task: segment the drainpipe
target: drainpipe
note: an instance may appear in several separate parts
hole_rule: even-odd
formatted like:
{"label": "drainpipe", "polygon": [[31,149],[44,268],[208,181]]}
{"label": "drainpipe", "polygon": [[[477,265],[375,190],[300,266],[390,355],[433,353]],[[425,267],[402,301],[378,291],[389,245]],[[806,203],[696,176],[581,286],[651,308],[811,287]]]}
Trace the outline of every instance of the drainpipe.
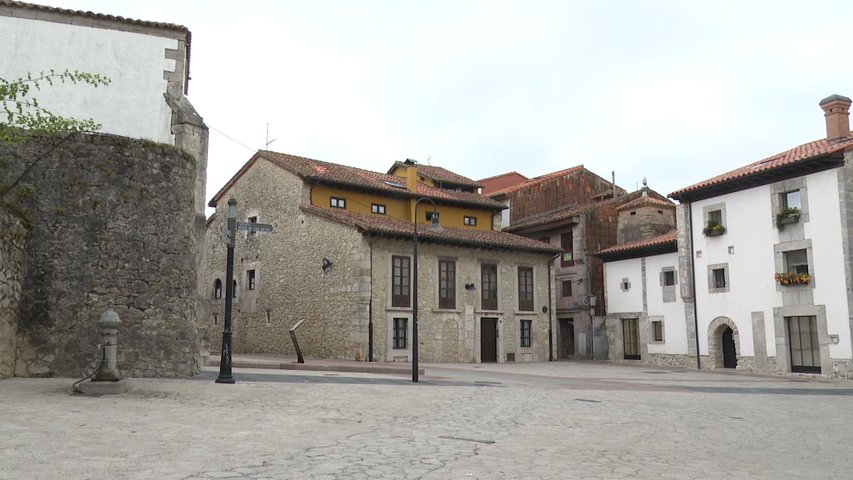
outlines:
{"label": "drainpipe", "polygon": [[374,357],[373,352],[374,348],[373,331],[373,324],[372,305],[373,301],[372,297],[373,275],[373,242],[369,242],[370,251],[369,256],[370,286],[368,310],[368,362],[373,362]]}
{"label": "drainpipe", "polygon": [[689,202],[687,206],[689,230],[688,231],[689,245],[690,265],[692,281],[694,318],[695,338],[697,370],[701,369],[701,363],[699,347],[698,314],[697,299],[698,295],[696,289],[696,279],[694,253],[693,230],[692,206]]}
{"label": "drainpipe", "polygon": [[558,253],[548,261],[548,301],[549,323],[548,335],[549,351],[549,361],[554,361],[553,346],[553,335],[552,322],[553,318],[552,303],[552,294],[551,281],[552,283],[551,267],[552,263],[562,254]]}

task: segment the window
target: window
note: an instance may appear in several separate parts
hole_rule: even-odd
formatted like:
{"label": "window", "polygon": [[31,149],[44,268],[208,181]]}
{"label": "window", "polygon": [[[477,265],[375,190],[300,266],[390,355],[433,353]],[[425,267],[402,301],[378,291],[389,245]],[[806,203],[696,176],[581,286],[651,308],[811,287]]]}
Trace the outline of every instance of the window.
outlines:
{"label": "window", "polygon": [[403,256],[392,256],[392,307],[410,307],[410,258]]}
{"label": "window", "polygon": [[713,284],[714,288],[718,289],[722,289],[726,287],[726,280],[725,269],[720,268],[712,270],[713,274]]}
{"label": "window", "polygon": [[520,311],[533,311],[534,307],[533,278],[533,267],[519,267],[518,269],[518,305]]}
{"label": "window", "polygon": [[664,339],[663,325],[663,321],[659,320],[651,321],[652,341],[656,343],[663,343]]}
{"label": "window", "polygon": [[248,290],[255,290],[256,288],[256,271],[253,269],[247,271],[247,278]]}
{"label": "window", "polygon": [[660,273],[660,282],[663,302],[676,302],[676,276],[675,267],[663,267]]}
{"label": "window", "polygon": [[815,316],[796,316],[794,317],[785,317],[787,321],[792,372],[813,373],[821,373],[821,366],[820,355]]}
{"label": "window", "polygon": [[730,277],[728,263],[723,263],[719,264],[707,265],[707,280],[709,293],[722,293],[730,291]]}
{"label": "window", "polygon": [[402,317],[404,318],[393,318],[393,349],[407,349],[407,330],[408,318]]}
{"label": "window", "polygon": [[564,252],[561,257],[561,266],[565,267],[570,266],[574,266],[573,249],[573,234],[571,230],[561,234],[561,247],[563,248]]}
{"label": "window", "polygon": [[439,219],[439,212],[428,211],[426,212],[425,213],[425,219],[428,221],[432,221],[433,217],[435,217],[437,222]]}
{"label": "window", "polygon": [[720,210],[713,210],[708,212],[708,223],[710,224],[711,223],[715,224],[722,225],[722,211]]}
{"label": "window", "polygon": [[220,279],[216,279],[214,282],[213,291],[213,298],[216,299],[221,299],[222,297],[222,283]]}
{"label": "window", "polygon": [[375,203],[371,205],[371,212],[375,214],[385,215],[386,213],[386,206],[382,204],[375,204]]}
{"label": "window", "polygon": [[801,249],[797,250],[793,250],[785,252],[784,253],[786,272],[801,274],[809,274],[809,269],[807,251],[806,249]]}
{"label": "window", "polygon": [[448,309],[454,309],[456,306],[455,268],[456,264],[454,260],[439,260],[439,308]]}
{"label": "window", "polygon": [[[247,223],[254,224],[258,223],[258,216],[249,216],[247,219]],[[258,233],[257,232],[253,230],[249,230],[247,233],[247,236],[254,236]]]}
{"label": "window", "polygon": [[469,226],[476,226],[477,224],[477,218],[475,217],[468,216],[464,216],[464,225]]}
{"label": "window", "polygon": [[332,197],[330,199],[330,206],[334,208],[340,208],[345,209],[346,207],[346,201],[344,198]]}
{"label": "window", "polygon": [[623,278],[620,284],[620,286],[621,290],[626,291],[630,290],[631,284],[628,278]]}
{"label": "window", "polygon": [[481,269],[481,291],[482,309],[487,310],[497,310],[497,295],[498,291],[497,286],[497,266],[494,264],[482,264]]}
{"label": "window", "polygon": [[232,298],[237,298],[237,293],[238,287],[237,289],[238,284],[237,284],[236,280],[232,280]]}
{"label": "window", "polygon": [[544,243],[550,243],[550,238],[546,236],[547,237],[541,237],[537,240]]}
{"label": "window", "polygon": [[785,208],[794,209],[792,208],[801,209],[802,207],[800,190],[796,190],[792,191],[789,191],[782,194],[782,207]]}
{"label": "window", "polygon": [[562,287],[561,289],[563,298],[564,297],[571,297],[572,295],[572,280],[563,280],[562,283]]}
{"label": "window", "polygon": [[520,320],[520,347],[524,348],[528,348],[532,346],[532,320]]}

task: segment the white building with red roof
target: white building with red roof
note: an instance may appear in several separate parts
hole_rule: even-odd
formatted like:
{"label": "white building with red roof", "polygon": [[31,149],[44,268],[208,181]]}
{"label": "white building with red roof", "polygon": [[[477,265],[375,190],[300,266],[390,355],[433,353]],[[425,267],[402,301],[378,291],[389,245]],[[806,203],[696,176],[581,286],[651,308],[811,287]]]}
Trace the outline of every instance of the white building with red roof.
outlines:
{"label": "white building with red roof", "polygon": [[[608,310],[611,359],[706,368],[726,368],[769,373],[805,373],[848,378],[853,356],[853,213],[853,136],[849,127],[850,98],[833,95],[820,102],[825,118],[827,136],[673,192],[668,196],[681,202],[676,212],[677,233],[619,245],[599,253],[606,263]],[[677,286],[677,298],[665,309],[653,303],[669,294],[661,289]],[[675,274],[658,271],[665,263]]]}

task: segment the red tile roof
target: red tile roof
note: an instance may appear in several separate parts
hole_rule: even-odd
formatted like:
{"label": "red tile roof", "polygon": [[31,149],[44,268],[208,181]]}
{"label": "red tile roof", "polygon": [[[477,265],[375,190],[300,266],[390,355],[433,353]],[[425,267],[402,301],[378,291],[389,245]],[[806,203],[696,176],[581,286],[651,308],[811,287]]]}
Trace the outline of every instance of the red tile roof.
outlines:
{"label": "red tile roof", "polygon": [[[473,188],[479,188],[482,186],[479,182],[447,170],[442,167],[421,164],[417,162],[416,166],[419,175],[433,180],[437,182]],[[397,161],[394,165],[388,172],[389,174],[396,168],[406,168],[409,166],[403,162]]]}
{"label": "red tile roof", "polygon": [[[11,0],[0,0],[0,7],[9,7],[25,9],[35,13],[38,12],[46,12],[90,18],[92,19],[105,20],[148,27],[152,27],[175,30],[183,32],[189,32],[188,28],[184,26],[168,23],[139,20],[124,17],[79,10],[68,9],[29,3]],[[32,17],[38,20],[37,14]]]}
{"label": "red tile roof", "polygon": [[[597,252],[597,255],[604,257],[611,256],[615,256],[618,254],[627,254],[633,252],[640,252],[655,247],[662,247],[669,246],[676,252],[677,244],[676,230],[671,230],[670,232],[648,239],[624,244],[616,245]],[[619,255],[625,258],[631,258],[625,255]]]}
{"label": "red tile roof", "polygon": [[651,197],[647,195],[643,195],[638,198],[620,206],[615,209],[618,212],[638,208],[645,206],[651,206],[661,208],[668,208],[675,209],[676,205],[672,202],[666,201]]}
{"label": "red tile roof", "polygon": [[[555,254],[563,251],[560,247],[524,237],[507,233],[473,228],[457,228],[445,227],[439,232],[429,231],[425,225],[418,230],[418,239],[440,243],[486,248],[534,252],[535,253]],[[304,205],[299,208],[306,213],[355,227],[366,233],[381,234],[410,239],[413,234],[413,223],[387,216],[355,213],[350,211],[338,209],[330,209]]]}
{"label": "red tile roof", "polygon": [[338,185],[369,190],[394,196],[415,197],[427,197],[447,203],[455,203],[497,211],[503,209],[504,205],[486,196],[473,193],[436,188],[419,183],[417,193],[409,192],[405,186],[405,180],[400,177],[293,155],[260,150],[250,159],[209,202],[209,206],[215,206],[218,201],[239,177],[243,175],[257,159],[262,158],[300,177],[305,181]]}
{"label": "red tile roof", "polygon": [[584,169],[583,165],[580,165],[536,177],[522,183],[505,188],[489,193],[490,198],[502,195],[507,195],[523,188],[531,187],[545,182],[563,175],[568,175]]}
{"label": "red tile roof", "polygon": [[811,160],[841,152],[853,146],[853,136],[849,136],[837,141],[829,142],[825,138],[806,143],[764,159],[708,179],[669,194],[669,197],[680,200],[682,196],[711,187],[724,185],[730,182],[747,179],[779,169],[802,163],[806,163]]}

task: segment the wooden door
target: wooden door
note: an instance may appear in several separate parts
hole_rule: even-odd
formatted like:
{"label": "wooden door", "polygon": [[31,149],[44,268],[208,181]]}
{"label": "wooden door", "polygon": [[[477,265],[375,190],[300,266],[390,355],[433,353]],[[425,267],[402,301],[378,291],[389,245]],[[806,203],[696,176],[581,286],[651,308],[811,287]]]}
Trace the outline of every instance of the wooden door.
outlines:
{"label": "wooden door", "polygon": [[640,358],[639,330],[638,319],[634,318],[629,319],[622,319],[624,359],[639,360]]}
{"label": "wooden door", "polygon": [[481,330],[480,334],[481,342],[481,362],[485,363],[490,362],[492,363],[497,362],[497,318],[481,318]]}
{"label": "wooden door", "polygon": [[573,358],[575,354],[574,337],[575,339],[573,319],[559,319],[559,349],[558,358],[562,359]]}

